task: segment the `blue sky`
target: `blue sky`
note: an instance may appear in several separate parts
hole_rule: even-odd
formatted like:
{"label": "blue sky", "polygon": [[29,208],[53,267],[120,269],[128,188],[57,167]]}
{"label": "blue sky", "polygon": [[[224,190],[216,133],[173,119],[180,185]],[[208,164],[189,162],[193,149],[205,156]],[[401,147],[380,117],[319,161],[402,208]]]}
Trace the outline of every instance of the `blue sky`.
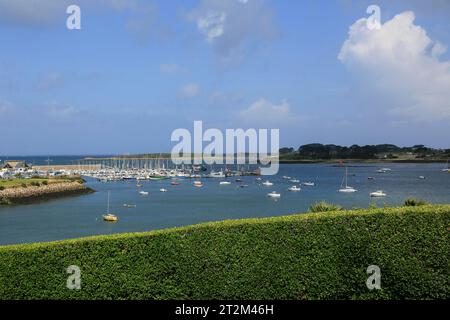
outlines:
{"label": "blue sky", "polygon": [[[110,154],[170,151],[173,145],[170,141],[171,132],[178,128],[192,128],[193,120],[203,120],[205,128],[280,128],[281,145],[297,147],[302,144],[316,142],[348,145],[390,143],[401,145],[423,144],[449,148],[450,120],[450,56],[446,48],[450,43],[450,3],[444,0],[377,1],[209,0],[172,1],[108,0],[86,1],[19,0],[15,1],[0,0],[0,132],[3,137],[0,147],[0,154],[28,155],[37,154]],[[381,30],[365,30],[366,7],[376,3],[381,9]],[[65,9],[71,3],[81,7],[81,30],[67,30]]]}

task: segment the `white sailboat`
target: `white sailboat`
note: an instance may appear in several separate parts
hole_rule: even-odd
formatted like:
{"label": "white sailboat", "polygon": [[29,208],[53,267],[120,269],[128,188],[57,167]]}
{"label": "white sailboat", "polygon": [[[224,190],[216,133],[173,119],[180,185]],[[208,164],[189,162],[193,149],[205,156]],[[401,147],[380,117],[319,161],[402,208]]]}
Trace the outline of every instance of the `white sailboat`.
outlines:
{"label": "white sailboat", "polygon": [[444,168],[440,171],[445,172],[446,172],[450,173],[450,164],[448,159],[447,162],[446,168]]}
{"label": "white sailboat", "polygon": [[118,221],[118,217],[110,213],[110,191],[108,191],[107,209],[107,212],[104,216],[103,214],[103,219],[108,222],[116,222]]}
{"label": "white sailboat", "polygon": [[346,167],[345,175],[344,176],[343,180],[341,184],[341,189],[340,187],[339,192],[344,193],[352,193],[357,192],[357,190],[350,186],[348,186],[348,168]]}

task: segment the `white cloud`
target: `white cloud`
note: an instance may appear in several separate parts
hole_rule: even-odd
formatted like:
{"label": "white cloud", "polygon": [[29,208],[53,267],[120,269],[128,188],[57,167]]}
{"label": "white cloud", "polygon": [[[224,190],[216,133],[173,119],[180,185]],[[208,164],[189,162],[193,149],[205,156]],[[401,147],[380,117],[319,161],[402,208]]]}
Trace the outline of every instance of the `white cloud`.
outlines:
{"label": "white cloud", "polygon": [[265,43],[273,39],[276,34],[276,30],[273,17],[275,13],[264,0],[254,0],[250,1],[236,0],[202,0],[198,6],[188,14],[188,20],[196,23],[198,29],[205,39],[212,47],[221,62],[228,63],[235,63],[243,60],[248,51]]}
{"label": "white cloud", "polygon": [[379,112],[386,112],[390,115],[398,117],[398,120],[425,120],[429,121],[446,118],[450,118],[450,61],[443,61],[439,58],[446,50],[444,45],[429,38],[425,29],[420,26],[414,24],[415,16],[413,12],[403,12],[383,24],[380,30],[369,30],[366,26],[366,19],[360,19],[350,27],[349,36],[342,46],[338,59],[352,71],[357,81],[363,84],[372,99],[379,97],[379,103],[368,103],[370,107],[377,108]]}
{"label": "white cloud", "polygon": [[208,12],[205,16],[198,18],[197,22],[197,26],[200,31],[204,34],[208,42],[212,42],[216,38],[221,37],[224,33],[224,27],[226,20],[226,14],[223,12]]}
{"label": "white cloud", "polygon": [[187,84],[181,88],[180,93],[183,97],[190,98],[196,97],[200,92],[200,87],[196,84]]}
{"label": "white cloud", "polygon": [[245,122],[250,123],[256,126],[272,125],[284,125],[296,122],[300,120],[301,118],[293,114],[290,109],[290,104],[286,100],[282,100],[279,104],[273,103],[269,101],[264,98],[260,98],[260,99],[251,104],[248,108],[243,110],[238,113],[238,117]]}

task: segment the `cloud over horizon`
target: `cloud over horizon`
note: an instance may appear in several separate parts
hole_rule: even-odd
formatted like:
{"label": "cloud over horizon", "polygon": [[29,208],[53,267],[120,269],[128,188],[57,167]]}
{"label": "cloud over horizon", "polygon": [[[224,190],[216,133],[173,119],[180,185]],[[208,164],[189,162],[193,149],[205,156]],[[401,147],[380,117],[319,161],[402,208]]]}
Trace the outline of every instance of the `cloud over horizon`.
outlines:
{"label": "cloud over horizon", "polygon": [[391,116],[394,121],[430,121],[446,119],[450,118],[450,61],[441,60],[442,54],[446,52],[446,47],[441,43],[431,39],[424,28],[415,24],[415,14],[409,10],[397,15],[383,24],[379,30],[369,30],[366,25],[367,19],[363,18],[355,22],[350,28],[348,38],[343,44],[338,59],[350,70],[355,81],[363,85],[367,100],[373,100],[367,105],[378,112],[383,112]]}

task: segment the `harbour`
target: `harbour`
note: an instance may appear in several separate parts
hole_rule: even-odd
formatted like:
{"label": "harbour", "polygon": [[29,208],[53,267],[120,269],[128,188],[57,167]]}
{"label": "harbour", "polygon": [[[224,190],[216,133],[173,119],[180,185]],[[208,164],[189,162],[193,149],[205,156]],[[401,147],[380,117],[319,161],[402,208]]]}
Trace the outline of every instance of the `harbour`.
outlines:
{"label": "harbour", "polygon": [[[329,164],[282,164],[277,176],[262,177],[246,175],[242,176],[228,176],[217,174],[218,178],[208,178],[210,171],[196,173],[193,179],[190,172],[183,176],[181,169],[165,175],[169,170],[159,168],[160,179],[137,179],[129,175],[133,172],[156,173],[140,169],[128,170],[120,174],[121,179],[102,179],[104,173],[111,174],[108,170],[77,172],[83,174],[87,186],[97,192],[90,194],[55,199],[31,204],[16,206],[0,206],[0,245],[10,244],[49,241],[105,234],[148,231],[219,220],[287,215],[307,211],[312,204],[322,201],[336,204],[348,209],[402,205],[406,198],[418,198],[434,204],[450,202],[450,174],[442,170],[442,164],[390,164],[388,170],[381,170],[380,164],[354,163],[348,168],[348,184],[355,188],[358,192],[340,194],[339,190],[346,167]],[[101,216],[106,213],[108,191],[110,195],[110,210],[120,218],[117,223],[106,223]],[[387,194],[383,197],[372,197],[371,193],[382,190]],[[225,172],[226,168],[215,166],[214,173]],[[295,185],[300,189],[295,192],[288,190]],[[267,196],[273,192],[280,195],[279,197]]]}

